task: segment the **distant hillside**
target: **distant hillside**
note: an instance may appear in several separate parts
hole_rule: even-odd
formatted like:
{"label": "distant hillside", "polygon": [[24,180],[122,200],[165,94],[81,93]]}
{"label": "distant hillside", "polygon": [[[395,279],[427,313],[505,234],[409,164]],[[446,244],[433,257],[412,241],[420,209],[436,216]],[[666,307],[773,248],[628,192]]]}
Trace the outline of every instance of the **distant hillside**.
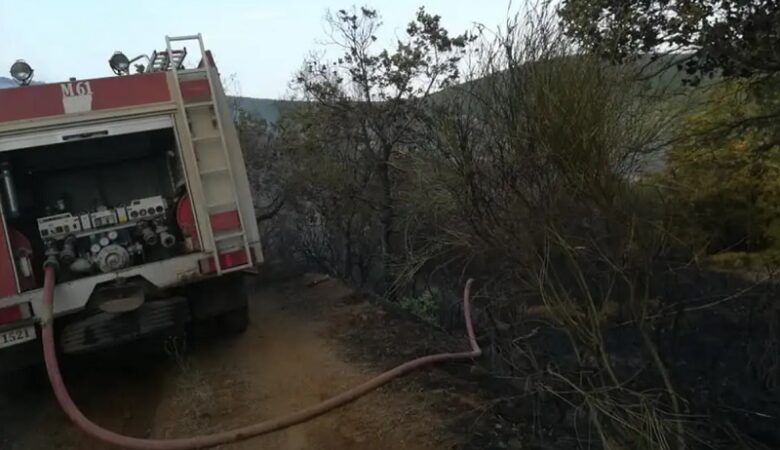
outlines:
{"label": "distant hillside", "polygon": [[9,78],[0,76],[0,89],[4,88],[13,87],[17,86],[17,83],[13,80]]}
{"label": "distant hillside", "polygon": [[[270,123],[276,123],[283,112],[297,108],[302,102],[286,100],[282,100],[236,96],[230,96],[229,100],[233,109],[243,111],[257,118],[262,119]],[[661,87],[675,89],[682,85],[681,76],[671,63],[682,56],[671,55],[649,64],[646,58],[636,64],[647,64],[647,74],[668,64],[670,66],[665,70],[660,70],[651,77],[651,84],[656,88]],[[470,86],[483,84],[484,80],[469,81],[463,84],[447,88],[432,95],[433,101],[445,100]]]}
{"label": "distant hillside", "polygon": [[301,102],[284,100],[264,99],[237,96],[235,97],[230,97],[229,100],[233,108],[237,110],[241,110],[259,119],[262,119],[270,123],[274,123],[278,121],[282,113],[287,110],[296,108]]}
{"label": "distant hillside", "polygon": [[[683,75],[676,67],[676,62],[683,61],[687,58],[688,54],[679,54],[675,55],[666,55],[652,62],[647,56],[642,58],[633,64],[643,68],[642,73],[648,76],[649,87],[663,90],[668,93],[676,93],[701,91],[698,89],[686,89],[683,85]],[[242,110],[257,118],[265,120],[270,123],[276,123],[284,111],[297,108],[303,102],[235,96],[229,98],[233,108]],[[473,83],[480,84],[485,82],[481,80],[476,80],[448,88],[433,94],[432,98],[435,102],[457,94],[459,90],[467,89]],[[711,84],[713,80],[705,79],[700,87]]]}
{"label": "distant hillside", "polygon": [[[17,87],[18,83],[14,80],[10,78],[6,77],[0,76],[0,89],[13,87]],[[33,86],[34,85],[39,84],[44,84],[44,82],[36,81],[32,81]]]}

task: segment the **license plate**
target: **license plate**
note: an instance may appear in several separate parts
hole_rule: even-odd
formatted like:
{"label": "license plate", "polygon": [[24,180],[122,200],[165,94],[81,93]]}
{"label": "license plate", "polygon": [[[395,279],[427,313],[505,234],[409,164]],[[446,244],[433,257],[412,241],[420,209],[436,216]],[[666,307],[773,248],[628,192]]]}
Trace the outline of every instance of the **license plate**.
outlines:
{"label": "license plate", "polygon": [[34,326],[29,326],[0,333],[0,348],[8,347],[30,341],[36,339],[36,331]]}

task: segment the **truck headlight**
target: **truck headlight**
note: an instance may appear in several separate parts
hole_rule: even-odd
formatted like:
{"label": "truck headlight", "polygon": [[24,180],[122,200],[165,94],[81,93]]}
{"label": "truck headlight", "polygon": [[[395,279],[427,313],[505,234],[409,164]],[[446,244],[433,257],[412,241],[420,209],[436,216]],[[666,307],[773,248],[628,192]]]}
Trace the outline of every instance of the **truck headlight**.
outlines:
{"label": "truck headlight", "polygon": [[119,51],[116,51],[108,61],[112,70],[113,70],[115,74],[120,75],[129,73],[129,68],[130,62],[126,55]]}
{"label": "truck headlight", "polygon": [[13,63],[10,69],[10,74],[19,84],[24,85],[28,85],[32,80],[33,75],[34,71],[28,63],[20,59]]}

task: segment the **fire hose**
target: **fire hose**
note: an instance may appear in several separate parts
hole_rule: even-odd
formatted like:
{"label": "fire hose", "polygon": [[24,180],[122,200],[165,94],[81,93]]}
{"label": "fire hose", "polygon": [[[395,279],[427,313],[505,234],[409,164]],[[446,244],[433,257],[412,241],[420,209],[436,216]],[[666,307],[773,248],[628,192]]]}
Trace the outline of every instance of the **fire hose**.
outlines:
{"label": "fire hose", "polygon": [[473,279],[467,281],[463,296],[463,305],[465,324],[471,350],[466,352],[433,354],[412,360],[395,367],[355,387],[322,402],[276,418],[232,430],[194,437],[173,439],[145,439],[125,436],[103,428],[91,421],[80,411],[71,398],[62,378],[57,359],[53,328],[53,311],[55,276],[55,267],[46,264],[43,296],[44,312],[41,325],[44,357],[49,380],[57,400],[64,412],[75,425],[89,435],[108,444],[131,449],[146,450],[172,450],[199,449],[237,442],[284,429],[309,421],[355,400],[399,377],[425,366],[446,361],[474,359],[483,353],[476,340],[471,317],[470,292]]}

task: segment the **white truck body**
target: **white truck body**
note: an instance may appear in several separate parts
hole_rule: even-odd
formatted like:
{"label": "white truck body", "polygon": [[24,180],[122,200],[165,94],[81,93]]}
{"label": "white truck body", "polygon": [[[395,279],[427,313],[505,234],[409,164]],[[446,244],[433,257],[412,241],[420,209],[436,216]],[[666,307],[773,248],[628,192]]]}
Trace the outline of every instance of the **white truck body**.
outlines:
{"label": "white truck body", "polygon": [[[71,259],[65,238],[48,239],[32,228],[32,220],[41,220],[42,205],[58,193],[58,182],[74,207],[63,215],[73,214],[74,222],[85,216],[84,229],[67,237],[80,246],[92,244],[94,253],[77,256],[84,272],[75,271],[56,285],[54,312],[60,318],[88,310],[98,288],[126,280],[141,280],[160,292],[248,269],[261,262],[263,258],[247,172],[229,105],[210,52],[204,49],[200,35],[166,39],[167,49],[155,54],[143,73],[112,77],[0,89],[0,163],[9,164],[8,183],[19,183],[4,190],[4,201],[0,203],[0,337],[0,358],[20,329],[31,329],[42,314],[42,278],[37,271],[47,251],[70,263]],[[157,219],[137,222],[130,217],[132,201],[137,203],[152,196],[165,198],[168,210]],[[176,247],[156,249],[140,241],[140,231],[164,236],[166,228],[176,228]],[[182,51],[171,48],[181,41],[198,42],[202,54],[196,67],[184,69]],[[98,190],[104,198],[114,198],[110,206],[86,207]],[[88,219],[108,210],[112,218],[108,226]],[[121,245],[102,245],[119,233],[129,236]],[[38,213],[24,213],[24,198],[30,210]],[[94,173],[96,181],[83,174]],[[163,256],[147,257],[155,252]]]}

